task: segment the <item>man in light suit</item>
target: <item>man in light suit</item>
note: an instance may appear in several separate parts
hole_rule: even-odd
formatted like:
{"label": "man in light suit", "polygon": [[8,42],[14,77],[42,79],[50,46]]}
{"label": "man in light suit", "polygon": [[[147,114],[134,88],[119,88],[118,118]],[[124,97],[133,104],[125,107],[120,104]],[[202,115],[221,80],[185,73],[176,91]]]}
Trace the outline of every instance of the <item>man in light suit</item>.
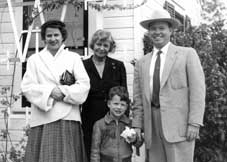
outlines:
{"label": "man in light suit", "polygon": [[203,70],[198,56],[195,50],[191,48],[176,46],[170,42],[170,37],[173,31],[180,24],[176,20],[171,18],[169,13],[165,10],[153,10],[149,19],[141,22],[142,27],[148,30],[154,47],[152,52],[146,55],[136,63],[135,67],[133,89],[133,93],[134,105],[132,109],[134,117],[132,125],[140,136],[142,131],[144,131],[145,146],[147,154],[147,161],[152,162],[193,162],[195,139],[199,137],[199,129],[203,124],[203,120],[205,105],[205,82]]}

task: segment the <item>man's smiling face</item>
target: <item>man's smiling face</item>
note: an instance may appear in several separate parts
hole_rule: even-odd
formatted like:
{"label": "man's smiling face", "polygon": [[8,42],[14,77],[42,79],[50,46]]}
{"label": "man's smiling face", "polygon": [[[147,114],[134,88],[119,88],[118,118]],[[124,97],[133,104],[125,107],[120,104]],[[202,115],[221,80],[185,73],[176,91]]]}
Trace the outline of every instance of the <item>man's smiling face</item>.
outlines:
{"label": "man's smiling face", "polygon": [[152,22],[154,23],[150,24],[149,30],[149,34],[152,40],[155,47],[159,49],[166,45],[170,40],[170,36],[171,36],[173,30],[169,24],[166,22],[159,21],[155,22]]}

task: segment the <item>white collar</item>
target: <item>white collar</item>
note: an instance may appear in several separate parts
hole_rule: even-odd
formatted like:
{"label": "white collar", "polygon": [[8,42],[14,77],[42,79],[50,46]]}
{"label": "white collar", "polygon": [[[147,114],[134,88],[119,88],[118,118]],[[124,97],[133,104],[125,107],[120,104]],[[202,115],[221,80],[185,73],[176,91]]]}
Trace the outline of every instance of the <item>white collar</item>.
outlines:
{"label": "white collar", "polygon": [[[56,57],[56,56],[60,54],[58,53],[60,53],[64,50],[65,46],[65,44],[62,44],[60,48],[58,50],[54,57]],[[49,52],[50,53],[48,49],[47,50],[47,45],[44,49],[44,51]]]}
{"label": "white collar", "polygon": [[153,53],[155,54],[160,50],[161,50],[163,54],[167,54],[168,49],[170,44],[170,42],[168,42],[165,46],[160,49],[158,49],[155,47],[154,46]]}

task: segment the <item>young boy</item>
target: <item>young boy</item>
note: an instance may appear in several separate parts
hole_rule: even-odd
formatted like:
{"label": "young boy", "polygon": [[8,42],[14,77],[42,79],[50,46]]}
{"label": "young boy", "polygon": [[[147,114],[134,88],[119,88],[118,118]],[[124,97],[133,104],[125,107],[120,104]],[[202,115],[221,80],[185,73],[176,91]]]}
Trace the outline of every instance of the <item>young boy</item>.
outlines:
{"label": "young boy", "polygon": [[138,139],[136,134],[134,130],[130,129],[131,123],[130,119],[125,115],[125,113],[129,106],[130,101],[128,93],[125,87],[117,86],[110,89],[108,97],[108,102],[107,104],[109,108],[109,112],[105,116],[105,117],[99,120],[94,124],[92,138],[91,156],[90,157],[91,162],[131,162],[132,148],[132,144],[137,147],[142,146],[142,141]]}

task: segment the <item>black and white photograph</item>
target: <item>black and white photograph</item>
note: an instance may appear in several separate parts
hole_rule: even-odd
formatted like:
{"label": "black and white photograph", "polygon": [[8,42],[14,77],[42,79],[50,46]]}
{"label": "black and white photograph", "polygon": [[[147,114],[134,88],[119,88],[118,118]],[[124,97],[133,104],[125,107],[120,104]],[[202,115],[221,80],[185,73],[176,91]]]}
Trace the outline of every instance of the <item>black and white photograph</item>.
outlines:
{"label": "black and white photograph", "polygon": [[227,162],[227,0],[222,0],[0,0],[0,162]]}

